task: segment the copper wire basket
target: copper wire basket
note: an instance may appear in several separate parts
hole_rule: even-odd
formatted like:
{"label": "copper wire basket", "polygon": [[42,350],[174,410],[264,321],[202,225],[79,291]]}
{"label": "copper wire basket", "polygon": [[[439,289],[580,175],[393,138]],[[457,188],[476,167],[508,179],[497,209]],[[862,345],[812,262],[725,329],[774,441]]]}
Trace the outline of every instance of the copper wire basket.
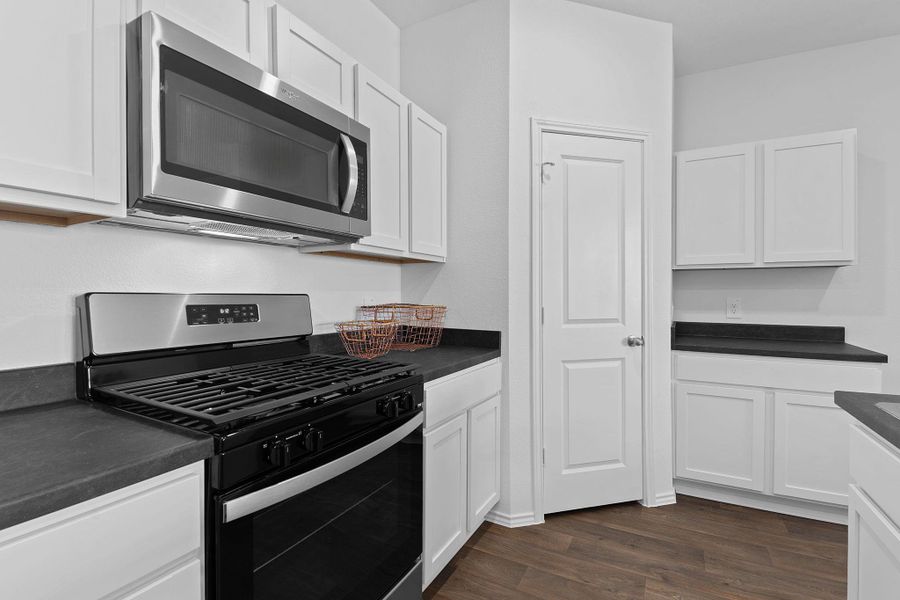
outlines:
{"label": "copper wire basket", "polygon": [[400,303],[366,306],[359,307],[359,318],[364,321],[373,322],[393,321],[398,325],[397,332],[391,347],[392,350],[414,351],[439,345],[442,335],[447,307],[442,305],[428,305]]}
{"label": "copper wire basket", "polygon": [[349,355],[365,359],[371,359],[385,355],[390,351],[398,330],[398,323],[392,320],[383,321],[375,320],[367,320],[363,321],[351,321],[335,323],[335,328],[338,332],[345,349]]}

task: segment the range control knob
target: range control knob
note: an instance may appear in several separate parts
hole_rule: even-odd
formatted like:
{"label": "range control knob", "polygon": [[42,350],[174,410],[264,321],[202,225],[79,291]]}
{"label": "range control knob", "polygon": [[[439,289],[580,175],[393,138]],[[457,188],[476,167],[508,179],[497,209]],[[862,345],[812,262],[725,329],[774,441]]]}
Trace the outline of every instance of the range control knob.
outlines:
{"label": "range control knob", "polygon": [[321,449],[324,441],[324,431],[310,427],[300,432],[300,443],[304,450],[311,452],[315,452]]}
{"label": "range control knob", "polygon": [[282,440],[276,440],[271,442],[268,449],[267,459],[269,463],[275,466],[280,467],[288,466],[291,462],[291,448],[289,444]]}
{"label": "range control knob", "polygon": [[399,414],[399,398],[395,396],[387,398],[378,401],[376,408],[378,414],[388,418],[396,418]]}
{"label": "range control knob", "polygon": [[415,398],[412,392],[405,392],[400,395],[399,401],[399,405],[401,412],[409,412],[415,408]]}

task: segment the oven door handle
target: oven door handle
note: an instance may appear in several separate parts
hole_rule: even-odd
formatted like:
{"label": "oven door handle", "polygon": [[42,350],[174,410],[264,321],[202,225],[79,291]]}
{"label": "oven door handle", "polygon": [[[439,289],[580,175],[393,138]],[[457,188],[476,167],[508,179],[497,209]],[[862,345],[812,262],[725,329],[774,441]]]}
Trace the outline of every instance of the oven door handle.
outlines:
{"label": "oven door handle", "polygon": [[420,412],[413,419],[379,439],[331,462],[266,488],[245,495],[223,503],[223,522],[228,523],[262,510],[306,491],[339,476],[373,458],[397,443],[421,426],[423,422],[423,416]]}

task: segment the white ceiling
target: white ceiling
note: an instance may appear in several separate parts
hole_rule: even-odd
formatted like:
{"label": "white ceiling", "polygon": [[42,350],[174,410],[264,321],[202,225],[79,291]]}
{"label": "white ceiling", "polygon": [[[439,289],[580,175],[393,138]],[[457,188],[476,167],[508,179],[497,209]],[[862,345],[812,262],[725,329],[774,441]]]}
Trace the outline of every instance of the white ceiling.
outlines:
{"label": "white ceiling", "polygon": [[[675,66],[677,76],[831,46],[900,34],[900,1],[896,0],[573,0],[586,4],[656,20],[673,23],[675,39]],[[372,0],[376,5],[401,28],[466,4],[474,0]]]}

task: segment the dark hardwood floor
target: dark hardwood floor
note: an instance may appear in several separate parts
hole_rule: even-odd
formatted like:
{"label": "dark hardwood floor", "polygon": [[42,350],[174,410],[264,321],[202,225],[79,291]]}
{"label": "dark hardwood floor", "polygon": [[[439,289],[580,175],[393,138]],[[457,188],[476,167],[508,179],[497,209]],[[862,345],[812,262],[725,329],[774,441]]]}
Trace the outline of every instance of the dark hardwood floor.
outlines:
{"label": "dark hardwood floor", "polygon": [[649,509],[633,503],[548,516],[544,525],[510,529],[486,523],[425,592],[425,599],[505,599],[739,600],[846,600],[847,527],[682,496],[676,505]]}

